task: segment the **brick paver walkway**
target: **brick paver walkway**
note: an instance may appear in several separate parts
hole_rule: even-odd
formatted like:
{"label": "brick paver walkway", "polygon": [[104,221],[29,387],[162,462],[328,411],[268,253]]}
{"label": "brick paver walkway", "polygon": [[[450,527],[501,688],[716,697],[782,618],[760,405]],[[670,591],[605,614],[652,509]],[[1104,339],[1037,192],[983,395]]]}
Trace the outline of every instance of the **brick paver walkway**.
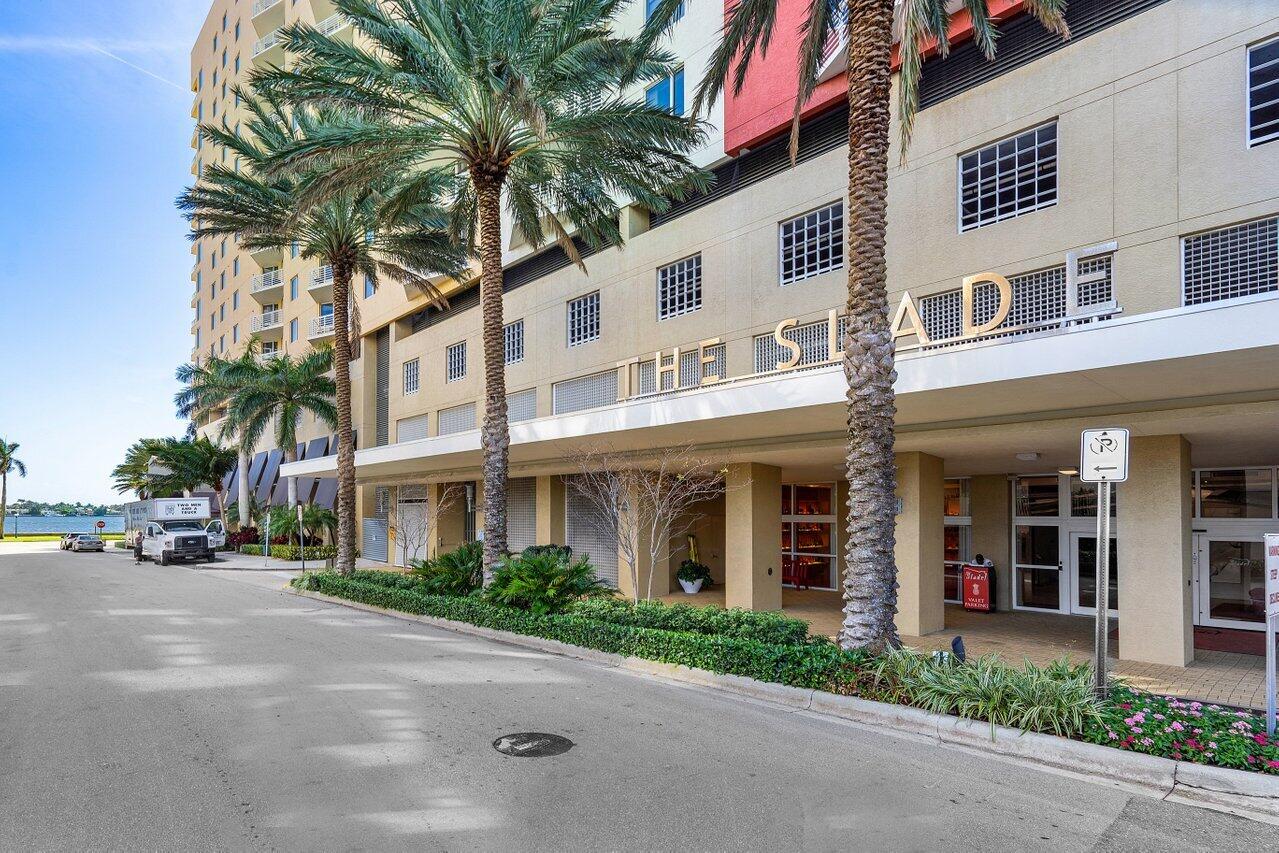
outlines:
{"label": "brick paver walkway", "polygon": [[[904,644],[922,650],[949,649],[953,636],[961,635],[969,655],[997,654],[1014,664],[1026,659],[1041,665],[1066,655],[1078,663],[1091,660],[1094,621],[1087,617],[1017,611],[988,614],[965,611],[960,606],[946,606],[946,629],[923,637],[902,637]],[[1112,671],[1133,687],[1155,692],[1245,707],[1265,708],[1264,658],[1260,656],[1196,649],[1194,662],[1184,668],[1115,659],[1117,643],[1111,638]],[[810,622],[812,633],[834,637],[840,626],[842,602],[838,592],[787,589],[782,592],[785,614]],[[663,597],[664,602],[724,606],[724,594],[721,586],[692,596],[678,593]]]}

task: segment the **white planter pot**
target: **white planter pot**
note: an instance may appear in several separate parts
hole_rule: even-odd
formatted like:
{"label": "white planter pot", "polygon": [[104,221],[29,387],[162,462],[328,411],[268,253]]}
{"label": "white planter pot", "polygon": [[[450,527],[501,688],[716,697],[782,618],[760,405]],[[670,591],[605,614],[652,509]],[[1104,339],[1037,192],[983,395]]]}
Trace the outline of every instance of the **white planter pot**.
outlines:
{"label": "white planter pot", "polygon": [[705,579],[699,579],[691,582],[679,579],[679,583],[686,594],[695,594],[699,592]]}

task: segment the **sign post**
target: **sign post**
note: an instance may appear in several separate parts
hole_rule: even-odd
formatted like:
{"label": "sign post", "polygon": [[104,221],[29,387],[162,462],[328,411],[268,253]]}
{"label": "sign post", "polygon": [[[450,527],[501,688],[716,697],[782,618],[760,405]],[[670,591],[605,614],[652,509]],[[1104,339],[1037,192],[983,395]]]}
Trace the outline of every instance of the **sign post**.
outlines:
{"label": "sign post", "polygon": [[1267,735],[1273,738],[1276,728],[1276,635],[1279,618],[1279,533],[1267,533],[1264,538],[1265,554],[1266,644]]}
{"label": "sign post", "polygon": [[297,524],[301,557],[301,571],[306,572],[305,553],[305,533],[303,525],[303,508],[301,502],[296,506]]}
{"label": "sign post", "polygon": [[1081,437],[1081,459],[1079,475],[1082,482],[1098,483],[1096,550],[1095,609],[1096,613],[1094,653],[1095,693],[1098,698],[1104,698],[1108,692],[1107,668],[1108,664],[1108,617],[1112,483],[1127,481],[1129,430],[1121,428],[1083,430]]}

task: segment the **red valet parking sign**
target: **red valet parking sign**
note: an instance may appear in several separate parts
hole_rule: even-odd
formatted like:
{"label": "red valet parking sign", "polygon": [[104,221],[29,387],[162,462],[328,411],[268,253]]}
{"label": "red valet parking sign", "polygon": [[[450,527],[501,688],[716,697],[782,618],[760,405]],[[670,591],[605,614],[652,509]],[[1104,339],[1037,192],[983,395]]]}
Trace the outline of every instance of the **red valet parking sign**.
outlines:
{"label": "red valet parking sign", "polygon": [[1267,533],[1264,538],[1265,553],[1266,641],[1267,734],[1273,737],[1276,731],[1277,697],[1279,689],[1279,680],[1276,676],[1276,626],[1279,615],[1279,533]]}
{"label": "red valet parking sign", "polygon": [[1268,621],[1279,615],[1279,534],[1265,534],[1265,573],[1266,617]]}

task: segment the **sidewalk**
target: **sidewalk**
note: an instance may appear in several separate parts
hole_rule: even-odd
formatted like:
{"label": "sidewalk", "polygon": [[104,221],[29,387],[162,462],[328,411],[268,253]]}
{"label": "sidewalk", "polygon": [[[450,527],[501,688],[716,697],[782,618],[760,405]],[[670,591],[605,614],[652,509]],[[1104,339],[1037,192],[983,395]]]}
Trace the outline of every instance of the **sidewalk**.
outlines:
{"label": "sidewalk", "polygon": [[[286,571],[301,572],[304,564],[300,561],[288,561],[230,552],[218,552],[216,561],[212,563],[200,562],[176,563],[174,565],[198,569],[234,570],[243,571]],[[357,568],[385,568],[385,564],[359,558],[356,563]],[[304,563],[306,570],[317,570],[325,568],[326,560],[308,560]],[[108,547],[106,553],[114,553],[132,560],[133,551]]]}

